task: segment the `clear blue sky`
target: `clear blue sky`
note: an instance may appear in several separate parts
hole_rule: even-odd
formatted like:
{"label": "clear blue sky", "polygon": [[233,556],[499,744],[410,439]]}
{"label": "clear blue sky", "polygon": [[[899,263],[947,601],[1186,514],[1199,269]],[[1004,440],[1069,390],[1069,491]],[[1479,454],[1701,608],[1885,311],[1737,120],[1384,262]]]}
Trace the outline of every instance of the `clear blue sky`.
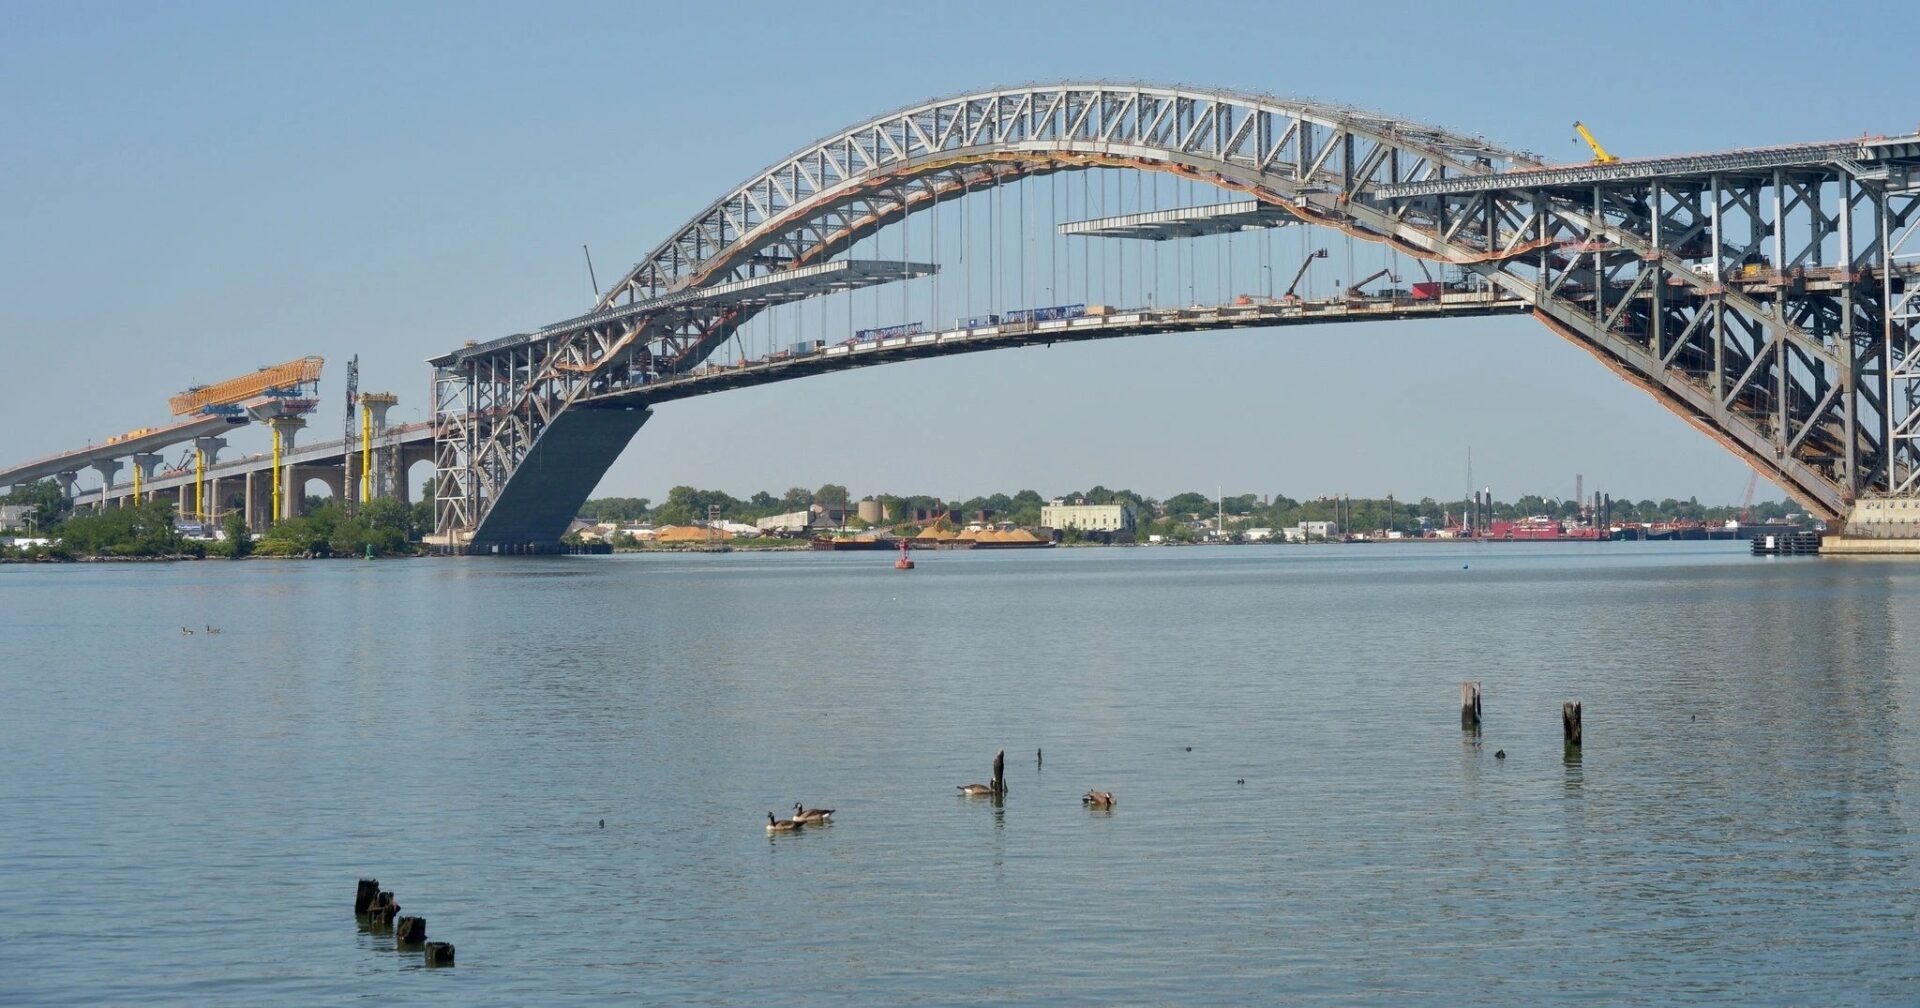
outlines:
{"label": "clear blue sky", "polygon": [[[997,84],[1099,77],[1219,85],[1349,102],[1574,161],[1569,122],[1583,117],[1617,153],[1651,154],[1913,130],[1919,114],[1899,72],[1911,47],[1867,8],[1690,4],[1496,4],[1028,3],[736,5],[51,4],[11,6],[0,42],[0,318],[8,393],[0,398],[0,458],[16,461],[162,421],[169,393],[306,353],[329,358],[319,430],[334,431],[345,358],[360,353],[364,388],[399,392],[402,421],[423,416],[430,354],[577,314],[589,299],[579,245],[591,243],[603,284],[730,186],[809,139],[910,101]],[[1101,482],[1162,496],[1183,490],[1459,497],[1470,444],[1477,480],[1502,494],[1572,494],[1575,472],[1615,496],[1738,499],[1746,467],[1582,353],[1524,318],[1154,337],[908,363],[663,406],[598,490],[658,498],[679,482],[744,492],[838,481],[855,490],[959,495],[1030,487],[1050,494]]]}

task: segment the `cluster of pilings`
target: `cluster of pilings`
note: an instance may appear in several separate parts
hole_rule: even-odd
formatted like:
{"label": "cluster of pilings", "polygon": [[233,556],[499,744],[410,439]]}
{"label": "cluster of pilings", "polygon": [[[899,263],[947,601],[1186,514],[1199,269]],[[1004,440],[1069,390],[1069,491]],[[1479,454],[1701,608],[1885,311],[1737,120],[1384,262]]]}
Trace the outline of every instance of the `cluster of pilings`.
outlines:
{"label": "cluster of pilings", "polygon": [[[1461,716],[1462,729],[1477,737],[1481,730],[1483,711],[1482,688],[1480,680],[1471,680],[1460,683]],[[1562,704],[1561,715],[1563,734],[1563,743],[1569,755],[1577,755],[1582,745],[1582,703],[1578,701],[1567,701]],[[1504,756],[1504,749],[1496,755]]]}
{"label": "cluster of pilings", "polygon": [[451,966],[455,964],[455,946],[447,942],[427,941],[425,917],[399,915],[401,907],[392,891],[381,890],[378,880],[361,878],[358,883],[354,912],[362,927],[374,931],[392,931],[397,949],[423,949],[426,966]]}

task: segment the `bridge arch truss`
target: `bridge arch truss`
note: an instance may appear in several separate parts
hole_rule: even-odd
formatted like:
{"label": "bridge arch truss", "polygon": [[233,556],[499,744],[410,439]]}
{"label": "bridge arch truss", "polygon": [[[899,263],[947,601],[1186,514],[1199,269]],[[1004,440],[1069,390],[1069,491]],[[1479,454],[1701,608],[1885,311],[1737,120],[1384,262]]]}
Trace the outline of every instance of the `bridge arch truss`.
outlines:
{"label": "bridge arch truss", "polygon": [[[1531,305],[1535,317],[1754,465],[1820,514],[1837,518],[1859,493],[1910,488],[1920,476],[1920,360],[1909,331],[1920,304],[1908,300],[1903,249],[1920,213],[1910,170],[1920,159],[1912,136],[1559,169],[1477,138],[1340,106],[1215,90],[1069,83],[967,94],[898,110],[809,144],[718,199],[629,270],[587,315],[434,359],[439,531],[477,547],[552,538],[647,415],[649,381],[691,371],[753,315],[781,302],[887,278],[843,257],[860,240],[918,210],[1034,175],[1112,167],[1172,173],[1245,194],[1315,224],[1465,270]],[[913,276],[921,264],[897,263],[892,276]]]}

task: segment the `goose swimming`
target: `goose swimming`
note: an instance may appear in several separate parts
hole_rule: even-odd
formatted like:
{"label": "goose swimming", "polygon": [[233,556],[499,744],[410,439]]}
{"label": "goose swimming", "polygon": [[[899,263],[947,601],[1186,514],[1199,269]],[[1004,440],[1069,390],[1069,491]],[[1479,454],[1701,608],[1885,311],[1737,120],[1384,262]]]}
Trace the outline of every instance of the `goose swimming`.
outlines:
{"label": "goose swimming", "polygon": [[992,778],[988,784],[973,783],[956,786],[961,794],[970,797],[1003,796],[1008,792],[1004,777],[1004,748],[995,755]]}

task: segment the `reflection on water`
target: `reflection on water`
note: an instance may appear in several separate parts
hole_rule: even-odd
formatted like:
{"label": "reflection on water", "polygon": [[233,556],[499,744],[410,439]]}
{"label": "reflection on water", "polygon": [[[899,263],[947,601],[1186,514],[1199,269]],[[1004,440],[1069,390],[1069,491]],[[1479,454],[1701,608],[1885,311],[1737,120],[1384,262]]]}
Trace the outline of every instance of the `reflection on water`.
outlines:
{"label": "reflection on water", "polygon": [[[342,1001],[376,988],[407,1000],[902,1003],[1606,1002],[1920,1002],[1914,830],[1920,566],[1752,559],[1723,544],[1529,545],[1123,550],[930,556],[906,574],[881,557],[809,554],[0,569],[0,629],[8,642],[0,747],[0,1001],[55,1002]],[[457,969],[428,971],[349,915],[357,878],[377,877],[460,953]],[[833,825],[770,836],[763,817],[796,801],[837,809]],[[1012,754],[1004,799],[955,798],[1003,746]],[[1458,685],[1482,679],[1486,719],[1478,732],[1459,728]],[[1583,747],[1561,744],[1560,702],[1583,700]],[[1114,809],[1083,806],[1089,788],[1115,792]],[[177,634],[203,622],[227,628],[219,637]]]}

